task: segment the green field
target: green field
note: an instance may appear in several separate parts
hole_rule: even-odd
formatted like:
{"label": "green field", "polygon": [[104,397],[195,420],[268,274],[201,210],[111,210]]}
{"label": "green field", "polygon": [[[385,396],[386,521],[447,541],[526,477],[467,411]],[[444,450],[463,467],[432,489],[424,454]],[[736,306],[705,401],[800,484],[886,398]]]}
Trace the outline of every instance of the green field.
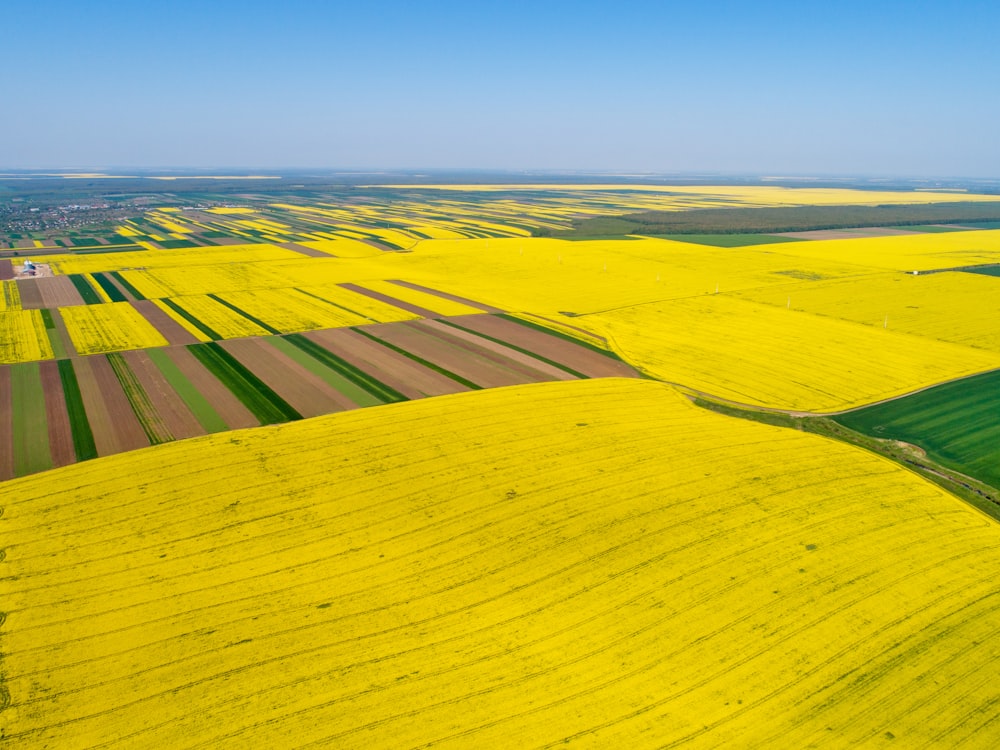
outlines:
{"label": "green field", "polygon": [[995,371],[938,386],[901,399],[857,410],[835,417],[836,421],[849,428],[875,437],[900,440],[920,446],[932,458],[942,464],[996,487],[1000,487],[1000,371]]}
{"label": "green field", "polygon": [[976,268],[971,268],[967,270],[970,272],[985,275],[1000,277],[1000,265],[992,265]]}

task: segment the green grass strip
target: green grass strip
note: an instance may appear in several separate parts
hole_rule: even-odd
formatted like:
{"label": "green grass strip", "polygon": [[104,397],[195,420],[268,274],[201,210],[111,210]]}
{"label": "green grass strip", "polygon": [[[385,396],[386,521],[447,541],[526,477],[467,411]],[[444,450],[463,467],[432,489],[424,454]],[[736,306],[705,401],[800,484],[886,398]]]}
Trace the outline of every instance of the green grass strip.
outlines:
{"label": "green grass strip", "polygon": [[54,358],[60,360],[68,358],[70,356],[67,352],[60,331],[53,329],[46,331],[49,342],[53,351]]}
{"label": "green grass strip", "polygon": [[283,337],[272,337],[264,338],[268,343],[299,364],[355,403],[360,406],[372,406],[382,404],[385,400],[374,395],[369,391],[323,363],[301,348],[287,341]]}
{"label": "green grass strip", "polygon": [[282,332],[272,327],[265,322],[245,312],[235,305],[214,294],[207,294],[208,297],[225,306],[243,317],[259,326],[268,332],[275,335],[281,335]]}
{"label": "green grass strip", "polygon": [[[291,345],[331,370],[345,380],[353,384],[382,403],[405,401],[407,397],[329,351],[310,339],[300,334],[292,334],[281,338],[284,342]],[[345,391],[340,391],[353,400],[355,398]],[[330,383],[335,387],[339,388],[336,384]]]}
{"label": "green grass strip", "polygon": [[498,338],[493,337],[475,330],[467,328],[444,319],[438,319],[438,322],[496,343],[524,354],[581,379],[588,379],[587,375],[576,371],[567,366],[538,354],[530,350],[518,346]]}
{"label": "green grass strip", "polygon": [[183,308],[171,299],[164,297],[161,301],[207,336],[214,340],[221,340],[223,337]]}
{"label": "green grass strip", "polygon": [[173,389],[187,406],[200,424],[207,433],[213,433],[226,431],[230,429],[229,425],[224,421],[208,400],[183,373],[177,365],[169,357],[163,349],[146,349],[147,354]]}
{"label": "green grass strip", "polygon": [[48,425],[45,404],[45,395],[42,383],[39,363],[32,362],[11,365],[12,420],[15,475],[21,476],[53,468],[48,433]]}
{"label": "green grass strip", "polygon": [[104,301],[93,288],[82,274],[70,274],[69,277],[71,281],[83,300],[85,304],[100,304]]}
{"label": "green grass strip", "polygon": [[127,298],[115,284],[102,273],[92,273],[93,277],[108,295],[112,302],[118,302],[127,301]]}
{"label": "green grass strip", "polygon": [[568,341],[591,350],[597,353],[618,361],[622,361],[615,353],[561,331],[525,320],[506,313],[501,313],[497,316],[509,321]]}
{"label": "green grass strip", "polygon": [[108,353],[106,357],[114,372],[139,422],[151,445],[172,441],[174,437],[164,422],[139,381],[128,365],[121,353]]}
{"label": "green grass strip", "polygon": [[376,337],[359,328],[350,329],[381,345],[404,356],[409,359],[474,390],[481,390],[481,386],[434,363],[424,359],[413,353]]}
{"label": "green grass strip", "polygon": [[270,424],[301,419],[301,415],[260,379],[228,352],[215,342],[200,344],[194,344],[187,347],[197,359],[231,391],[255,416],[263,424]]}
{"label": "green grass strip", "polygon": [[40,310],[40,311],[46,330],[53,330],[55,326],[54,320],[52,316],[51,310],[44,308]]}
{"label": "green grass strip", "polygon": [[73,365],[72,360],[68,359],[62,359],[57,363],[72,434],[74,449],[77,461],[82,461],[98,457],[93,435],[86,412]]}
{"label": "green grass strip", "polygon": [[120,272],[116,271],[112,271],[107,274],[112,277],[127,291],[137,300],[145,300],[146,298],[142,293],[122,276]]}

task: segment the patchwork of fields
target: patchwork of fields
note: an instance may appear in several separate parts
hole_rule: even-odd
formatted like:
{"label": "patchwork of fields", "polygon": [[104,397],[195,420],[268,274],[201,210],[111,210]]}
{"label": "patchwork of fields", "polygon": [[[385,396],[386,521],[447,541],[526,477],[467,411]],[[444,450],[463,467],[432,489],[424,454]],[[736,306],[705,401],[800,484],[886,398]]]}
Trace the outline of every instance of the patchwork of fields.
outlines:
{"label": "patchwork of fields", "polygon": [[921,445],[936,461],[997,486],[1000,278],[977,272],[1000,263],[1000,230],[708,244],[657,238],[570,241],[528,236],[537,228],[565,229],[577,215],[612,216],[630,210],[941,201],[942,195],[769,188],[642,188],[563,186],[384,186],[385,196],[306,201],[245,196],[241,205],[160,206],[93,245],[69,240],[41,248],[48,275],[25,277],[19,259],[0,261],[0,739],[19,747],[523,747],[819,746],[992,747],[1000,744],[995,633],[999,627],[1000,526],[896,463],[826,438],[701,411],[681,393],[795,413],[824,414],[867,434]]}
{"label": "patchwork of fields", "polygon": [[301,419],[355,408],[485,388],[554,380],[637,375],[632,368],[608,354],[534,327],[512,316],[482,314],[310,331],[302,334],[268,336],[136,350],[58,360],[0,366],[0,413],[8,417],[0,423],[0,480],[102,456],[214,432]]}
{"label": "patchwork of fields", "polygon": [[4,714],[5,737],[18,747],[283,747],[552,746],[659,747],[676,743],[761,747],[872,743],[892,736],[905,746],[995,746],[1000,738],[992,706],[999,698],[993,639],[1000,617],[994,582],[1000,573],[1000,528],[945,493],[883,459],[813,436],[731,419],[697,409],[662,384],[604,378],[466,393],[175,443],[69,467],[5,484],[4,674],[11,701]]}

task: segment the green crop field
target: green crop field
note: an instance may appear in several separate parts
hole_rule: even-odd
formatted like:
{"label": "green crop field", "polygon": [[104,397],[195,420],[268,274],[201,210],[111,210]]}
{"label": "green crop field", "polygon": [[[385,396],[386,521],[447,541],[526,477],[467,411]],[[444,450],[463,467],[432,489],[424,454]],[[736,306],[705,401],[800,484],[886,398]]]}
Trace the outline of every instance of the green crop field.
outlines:
{"label": "green crop field", "polygon": [[921,446],[934,460],[996,487],[1000,485],[1000,370],[939,386],[898,400],[853,411],[836,417],[836,421],[847,427],[876,437],[899,440]]}

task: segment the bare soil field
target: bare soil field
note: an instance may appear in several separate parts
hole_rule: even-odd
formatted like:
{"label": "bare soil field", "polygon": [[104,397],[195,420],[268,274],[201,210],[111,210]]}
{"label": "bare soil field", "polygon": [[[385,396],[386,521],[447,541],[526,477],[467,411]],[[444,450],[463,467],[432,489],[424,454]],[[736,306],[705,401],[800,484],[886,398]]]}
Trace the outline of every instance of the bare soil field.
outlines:
{"label": "bare soil field", "polygon": [[[43,303],[43,307],[51,308],[86,304],[68,276],[52,276],[47,278],[40,278],[35,282],[40,293]],[[21,282],[22,286],[29,282]]]}
{"label": "bare soil field", "polygon": [[386,385],[413,399],[462,392],[469,388],[396,352],[381,345],[352,330],[342,328],[308,332],[305,336],[352,365],[368,373]]}
{"label": "bare soil field", "polygon": [[149,442],[130,405],[112,369],[103,354],[74,360],[74,367],[98,455],[103,456],[148,446]]}
{"label": "bare soil field", "polygon": [[64,466],[75,462],[76,458],[70,421],[65,401],[58,365],[55,361],[50,360],[40,363],[40,374],[44,394],[50,454],[55,467]]}
{"label": "bare soil field", "polygon": [[129,303],[172,345],[184,345],[198,343],[198,339],[169,316],[153,302],[149,300],[137,300]]}

